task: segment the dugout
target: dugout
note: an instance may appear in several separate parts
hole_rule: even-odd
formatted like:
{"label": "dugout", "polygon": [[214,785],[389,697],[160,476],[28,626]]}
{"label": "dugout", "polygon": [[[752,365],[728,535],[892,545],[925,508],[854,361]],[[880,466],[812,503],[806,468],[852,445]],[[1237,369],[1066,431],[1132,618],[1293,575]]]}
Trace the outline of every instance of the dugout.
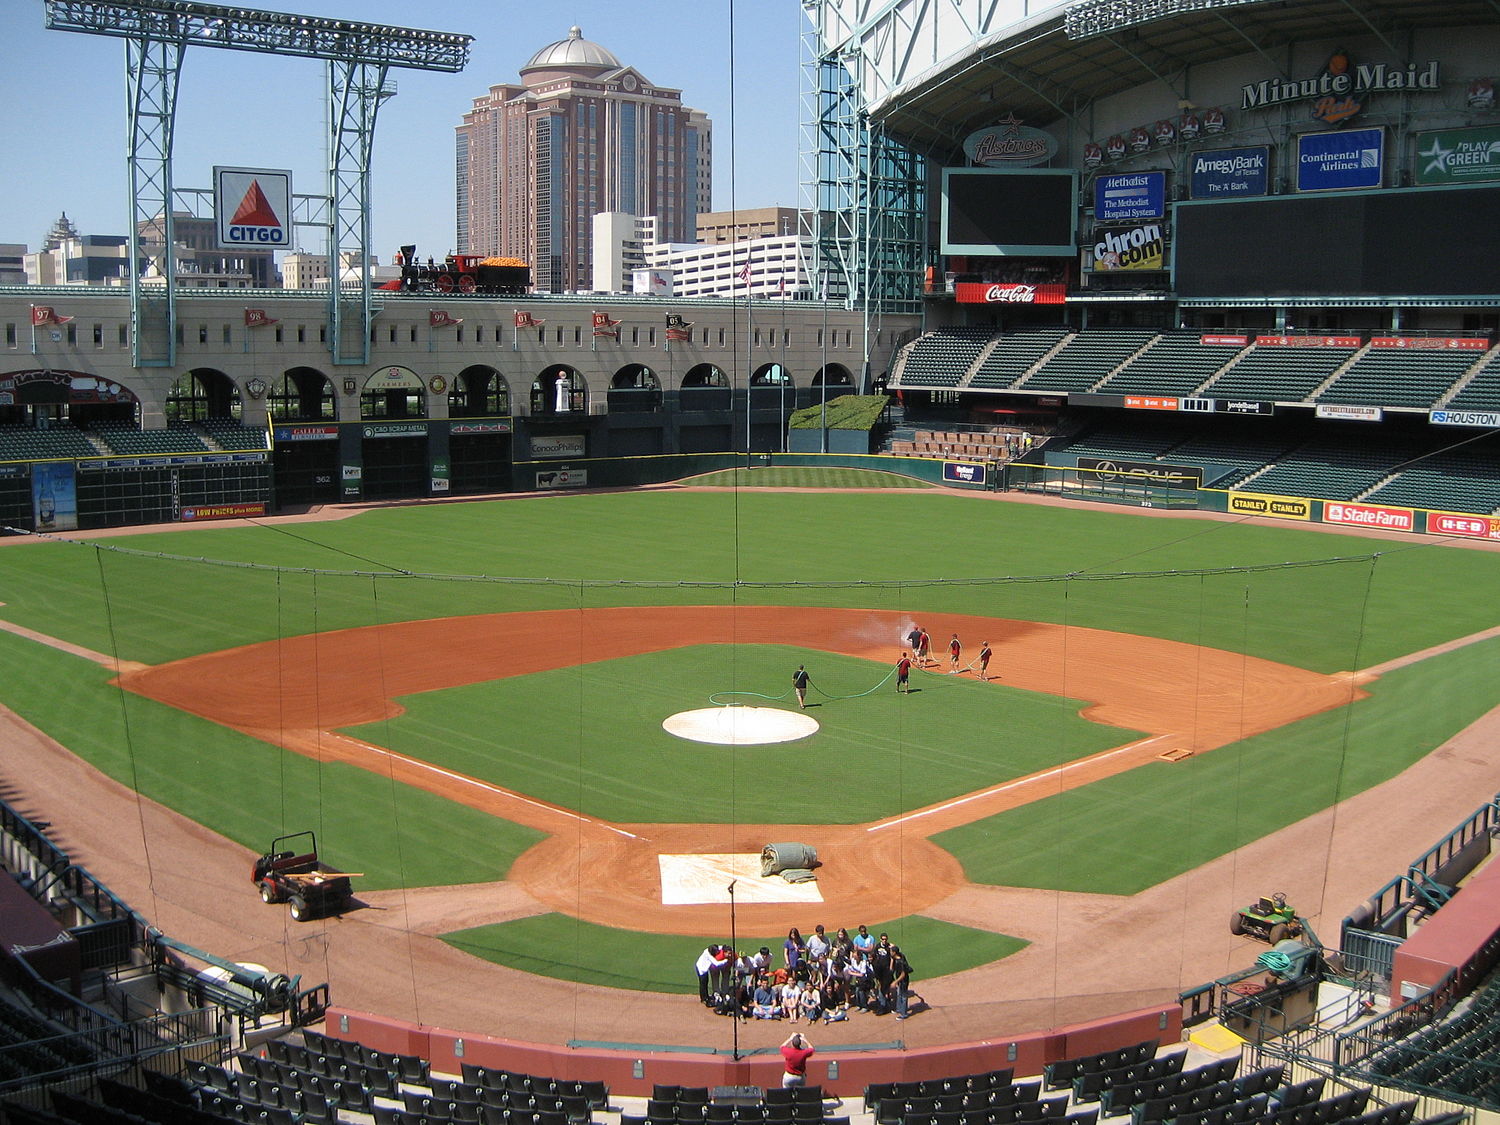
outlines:
{"label": "dugout", "polygon": [[44,980],[64,983],[75,995],[80,991],[82,961],[78,942],[62,925],[13,878],[0,878],[0,966],[8,983],[19,984],[31,973]]}

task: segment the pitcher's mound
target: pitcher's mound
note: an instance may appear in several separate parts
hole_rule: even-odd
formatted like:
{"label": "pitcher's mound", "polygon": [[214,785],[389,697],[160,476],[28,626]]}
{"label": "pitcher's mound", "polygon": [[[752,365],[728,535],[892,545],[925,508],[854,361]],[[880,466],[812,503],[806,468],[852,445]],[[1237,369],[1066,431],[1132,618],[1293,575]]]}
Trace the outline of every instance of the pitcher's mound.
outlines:
{"label": "pitcher's mound", "polygon": [[724,706],[681,712],[670,716],[661,724],[667,732],[683,739],[706,743],[734,745],[751,745],[784,743],[808,737],[819,729],[819,724],[809,716],[798,712],[762,707]]}

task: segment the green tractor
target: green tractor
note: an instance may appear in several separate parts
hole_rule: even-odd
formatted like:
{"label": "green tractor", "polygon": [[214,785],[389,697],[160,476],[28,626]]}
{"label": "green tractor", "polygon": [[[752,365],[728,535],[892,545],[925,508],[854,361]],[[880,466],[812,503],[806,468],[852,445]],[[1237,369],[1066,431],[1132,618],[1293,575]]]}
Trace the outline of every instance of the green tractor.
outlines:
{"label": "green tractor", "polygon": [[1288,905],[1284,893],[1275,893],[1269,898],[1263,897],[1253,904],[1235,912],[1230,918],[1230,933],[1236,935],[1249,935],[1274,946],[1281,941],[1300,935],[1302,928],[1294,909]]}

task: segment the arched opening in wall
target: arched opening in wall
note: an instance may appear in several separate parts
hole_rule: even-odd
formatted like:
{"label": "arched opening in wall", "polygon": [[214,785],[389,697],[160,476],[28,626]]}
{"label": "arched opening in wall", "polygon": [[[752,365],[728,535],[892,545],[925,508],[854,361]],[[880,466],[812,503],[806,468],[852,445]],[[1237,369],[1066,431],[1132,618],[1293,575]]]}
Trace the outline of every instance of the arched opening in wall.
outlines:
{"label": "arched opening in wall", "polygon": [[165,414],[169,425],[184,425],[214,419],[240,419],[242,406],[239,389],[230,377],[214,369],[200,368],[190,371],[177,379],[169,392],[165,405]]}
{"label": "arched opening in wall", "polygon": [[449,414],[452,418],[508,415],[512,413],[509,387],[503,375],[491,366],[479,364],[465,368],[457,375],[448,396]]}
{"label": "arched opening in wall", "polygon": [[361,396],[361,419],[418,419],[427,417],[425,389],[420,377],[408,368],[393,366],[381,369],[366,380]]}
{"label": "arched opening in wall", "polygon": [[576,369],[564,364],[556,364],[544,369],[533,383],[531,389],[531,415],[536,416],[554,416],[586,413],[587,407],[587,383]]}
{"label": "arched opening in wall", "polygon": [[700,363],[689,369],[683,376],[679,396],[679,407],[682,412],[719,412],[731,410],[732,405],[732,395],[730,379],[722,369],[711,363]]}
{"label": "arched opening in wall", "polygon": [[815,390],[826,389],[828,397],[834,397],[838,395],[854,393],[855,387],[852,375],[848,369],[841,364],[833,363],[820,368],[813,376],[811,384]]}
{"label": "arched opening in wall", "polygon": [[727,389],[730,385],[729,378],[723,370],[710,363],[700,363],[689,369],[682,378],[682,389],[719,388]]}
{"label": "arched opening in wall", "polygon": [[754,424],[753,447],[759,449],[786,449],[787,422],[790,415],[798,406],[796,385],[783,365],[769,362],[756,369],[750,377],[750,408],[752,412],[776,411],[775,440],[768,442],[765,436],[766,423]]}
{"label": "arched opening in wall", "polygon": [[306,366],[288,369],[267,391],[268,414],[272,421],[333,421],[336,417],[335,391],[332,382],[318,370]]}
{"label": "arched opening in wall", "polygon": [[629,364],[619,369],[612,378],[608,395],[608,403],[610,412],[655,412],[660,410],[662,405],[662,392],[660,380],[654,371],[644,364]]}
{"label": "arched opening in wall", "polygon": [[127,388],[110,380],[83,373],[48,369],[21,371],[0,376],[0,427],[12,430],[57,430],[72,425],[84,427],[96,420],[119,420],[134,424],[139,410],[135,395]]}

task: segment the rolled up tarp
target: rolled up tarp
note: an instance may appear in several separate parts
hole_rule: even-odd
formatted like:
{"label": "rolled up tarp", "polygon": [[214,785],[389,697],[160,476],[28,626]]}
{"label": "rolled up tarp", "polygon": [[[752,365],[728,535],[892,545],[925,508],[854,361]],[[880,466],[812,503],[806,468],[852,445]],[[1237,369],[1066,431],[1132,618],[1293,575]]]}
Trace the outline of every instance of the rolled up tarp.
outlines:
{"label": "rolled up tarp", "polygon": [[774,843],[765,845],[761,853],[761,876],[766,877],[778,874],[788,869],[810,869],[818,865],[816,849],[809,845],[798,843]]}

